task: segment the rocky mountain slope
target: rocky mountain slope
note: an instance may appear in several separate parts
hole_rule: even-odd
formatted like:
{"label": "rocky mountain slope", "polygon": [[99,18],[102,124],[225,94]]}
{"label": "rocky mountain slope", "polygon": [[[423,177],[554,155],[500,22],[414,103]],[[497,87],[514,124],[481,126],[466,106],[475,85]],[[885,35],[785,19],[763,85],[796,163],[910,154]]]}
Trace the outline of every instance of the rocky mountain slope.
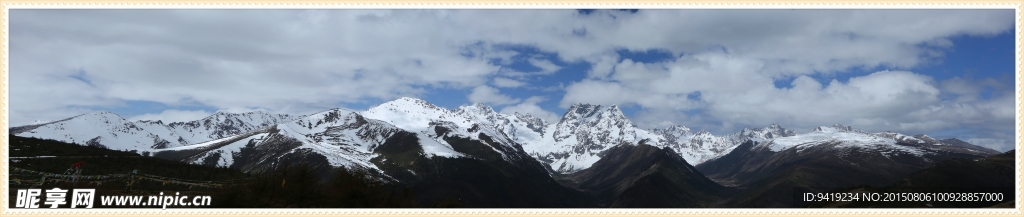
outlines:
{"label": "rocky mountain slope", "polygon": [[868,185],[879,186],[888,184],[909,174],[925,168],[937,162],[954,158],[972,159],[992,155],[982,150],[950,148],[944,143],[929,142],[913,137],[892,133],[868,133],[840,125],[818,127],[808,133],[792,136],[772,139],[760,142],[750,141],[743,143],[727,154],[696,166],[700,171],[716,181],[745,189],[731,204],[737,207],[789,207],[801,205],[792,201],[791,194],[793,188],[803,188],[815,192],[826,192],[841,187],[855,185]]}
{"label": "rocky mountain slope", "polygon": [[638,145],[620,145],[612,148],[597,162],[591,167],[565,177],[563,182],[570,186],[588,193],[599,200],[599,205],[614,207],[659,207],[664,208],[677,207],[713,207],[718,206],[717,202],[731,194],[733,190],[720,185],[707,178],[684,160],[670,148],[658,148],[647,144],[645,139]]}
{"label": "rocky mountain slope", "polygon": [[291,119],[290,115],[276,115],[260,111],[239,114],[220,112],[199,120],[166,124],[161,121],[151,121],[147,120],[129,121],[118,115],[110,112],[94,112],[48,123],[10,128],[10,134],[19,136],[52,139],[65,142],[97,146],[115,150],[134,150],[138,152],[152,152],[160,149],[171,148],[200,143],[258,130]]}

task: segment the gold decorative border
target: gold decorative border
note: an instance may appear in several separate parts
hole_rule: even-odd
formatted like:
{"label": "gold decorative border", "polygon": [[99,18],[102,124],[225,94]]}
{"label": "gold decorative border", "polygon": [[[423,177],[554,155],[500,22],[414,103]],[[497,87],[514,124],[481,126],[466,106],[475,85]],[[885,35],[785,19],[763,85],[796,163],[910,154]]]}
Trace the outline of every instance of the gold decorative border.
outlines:
{"label": "gold decorative border", "polygon": [[[156,8],[348,8],[353,9],[376,8],[409,8],[516,9],[585,8],[645,8],[735,9],[766,8],[809,9],[813,8],[878,9],[912,8],[925,9],[950,8],[994,8],[1015,9],[1016,59],[1015,67],[1016,77],[1016,150],[1020,149],[1024,140],[1021,130],[1024,126],[1022,119],[1022,65],[1021,33],[1024,14],[1024,0],[978,1],[952,1],[948,0],[924,1],[815,1],[800,0],[767,2],[759,1],[606,1],[602,0],[586,1],[467,1],[463,0],[431,1],[243,1],[236,0],[210,1],[15,1],[0,0],[0,128],[8,129],[9,117],[9,10],[27,8],[104,8],[127,9]],[[873,215],[1019,216],[1024,215],[1022,207],[1022,175],[1021,152],[1016,152],[1017,191],[1015,208],[1011,209],[788,209],[735,209],[727,208],[705,209],[191,209],[177,208],[169,210],[149,209],[97,209],[79,210],[63,209],[51,211],[47,209],[27,210],[13,210],[9,208],[8,176],[9,172],[9,132],[5,130],[0,136],[0,190],[0,215],[7,216],[69,215],[80,216],[143,215],[208,215],[213,216],[236,215],[288,215],[293,216],[320,215],[373,216],[423,216],[428,215],[451,216],[519,216],[523,215],[536,216],[619,216],[682,215],[744,216],[751,215],[823,215],[838,216]]]}

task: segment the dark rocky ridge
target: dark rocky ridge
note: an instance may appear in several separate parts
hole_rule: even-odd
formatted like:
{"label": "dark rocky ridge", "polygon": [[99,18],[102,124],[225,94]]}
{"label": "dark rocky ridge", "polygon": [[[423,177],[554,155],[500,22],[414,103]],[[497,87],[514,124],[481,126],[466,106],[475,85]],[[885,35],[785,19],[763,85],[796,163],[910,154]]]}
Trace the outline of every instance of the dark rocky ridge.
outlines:
{"label": "dark rocky ridge", "polygon": [[[801,150],[789,149],[776,153],[763,146],[757,146],[755,142],[749,141],[740,145],[730,153],[699,165],[696,168],[719,183],[728,183],[744,190],[728,202],[730,207],[798,207],[807,205],[793,200],[792,195],[794,189],[798,188],[807,189],[813,192],[827,192],[843,187],[860,185],[883,186],[932,165],[933,163],[955,158],[976,159],[987,155],[938,150],[933,152],[929,152],[920,157],[909,154],[887,155],[869,150],[856,148],[835,148],[840,143],[823,144]],[[920,144],[897,143],[898,145],[915,146]]]}
{"label": "dark rocky ridge", "polygon": [[710,207],[717,206],[716,202],[732,192],[732,190],[717,184],[703,175],[671,149],[653,147],[642,142],[638,145],[624,144],[614,147],[603,153],[603,157],[591,167],[567,176],[562,180],[565,184],[589,193],[599,200],[599,206],[622,207]]}

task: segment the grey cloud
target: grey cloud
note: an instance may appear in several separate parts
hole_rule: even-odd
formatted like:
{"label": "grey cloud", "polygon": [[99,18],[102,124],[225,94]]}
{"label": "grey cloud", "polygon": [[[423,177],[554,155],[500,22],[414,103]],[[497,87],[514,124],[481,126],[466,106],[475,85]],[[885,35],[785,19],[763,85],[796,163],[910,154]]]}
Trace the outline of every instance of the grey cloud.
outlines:
{"label": "grey cloud", "polygon": [[[510,110],[537,111],[536,104],[499,93],[486,85],[500,75],[523,81],[543,73],[517,72],[488,62],[509,63],[516,52],[494,48],[498,45],[527,45],[556,55],[564,62],[584,61],[595,64],[587,79],[566,85],[561,105],[576,102],[611,104],[635,103],[658,114],[678,113],[680,109],[701,109],[703,113],[676,117],[680,124],[700,124],[718,129],[778,122],[795,128],[827,121],[863,123],[866,128],[898,127],[900,123],[929,123],[921,126],[904,125],[907,130],[925,130],[966,124],[980,128],[981,124],[950,118],[967,113],[1002,128],[1008,113],[1012,120],[1012,100],[997,99],[966,106],[938,102],[935,97],[953,87],[916,76],[887,75],[906,84],[902,98],[862,98],[894,93],[855,93],[870,88],[854,82],[836,84],[804,83],[789,91],[773,87],[772,81],[852,68],[880,66],[905,71],[939,57],[950,37],[962,35],[991,35],[1012,30],[1014,10],[642,10],[634,14],[600,10],[583,17],[572,10],[29,10],[13,9],[10,14],[11,46],[11,124],[16,125],[36,120],[65,118],[85,107],[117,106],[124,100],[147,100],[175,104],[199,103],[222,109],[263,107],[274,111],[307,111],[327,105],[423,94],[433,88],[471,90],[479,96],[499,97],[490,103],[509,105]],[[641,50],[662,49],[682,57],[665,63],[649,64],[618,61],[615,49]],[[83,70],[94,85],[88,85],[68,77]],[[639,125],[655,125],[666,119],[640,118]],[[859,105],[833,100],[849,96],[866,103]],[[859,114],[845,119],[828,119],[838,112]],[[534,61],[548,72],[559,67]],[[919,117],[940,117],[935,124],[922,121]],[[686,95],[700,91],[701,99],[688,99]],[[585,38],[572,33],[586,28]],[[800,107],[819,109],[815,111],[793,110]],[[918,116],[895,117],[901,112]]]}

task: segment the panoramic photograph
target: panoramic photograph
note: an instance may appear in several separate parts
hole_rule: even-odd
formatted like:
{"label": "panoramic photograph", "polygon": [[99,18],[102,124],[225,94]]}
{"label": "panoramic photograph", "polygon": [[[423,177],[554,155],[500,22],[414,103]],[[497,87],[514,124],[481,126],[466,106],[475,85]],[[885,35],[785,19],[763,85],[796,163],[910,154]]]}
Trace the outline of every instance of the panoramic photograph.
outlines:
{"label": "panoramic photograph", "polygon": [[465,9],[444,10],[292,9],[9,9],[8,138],[6,152],[7,207],[13,210],[104,208],[147,209],[226,208],[802,208],[1015,208],[1018,198],[1016,122],[1016,12],[1012,9]]}

